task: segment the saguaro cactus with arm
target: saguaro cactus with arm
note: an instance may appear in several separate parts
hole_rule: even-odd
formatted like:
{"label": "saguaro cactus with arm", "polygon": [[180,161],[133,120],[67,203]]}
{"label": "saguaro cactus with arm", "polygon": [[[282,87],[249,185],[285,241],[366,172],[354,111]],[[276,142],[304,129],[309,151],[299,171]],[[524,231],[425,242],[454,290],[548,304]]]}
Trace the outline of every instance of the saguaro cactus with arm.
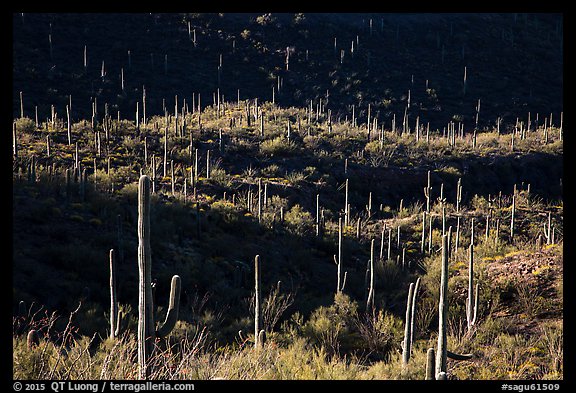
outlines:
{"label": "saguaro cactus with arm", "polygon": [[138,200],[138,254],[139,276],[139,309],[138,332],[138,351],[139,379],[147,379],[150,375],[150,360],[153,354],[156,337],[165,338],[173,329],[177,320],[178,314],[180,291],[180,277],[175,275],[172,279],[169,307],[165,322],[156,332],[153,315],[154,311],[151,272],[150,222],[150,180],[148,176],[144,175],[139,179]]}

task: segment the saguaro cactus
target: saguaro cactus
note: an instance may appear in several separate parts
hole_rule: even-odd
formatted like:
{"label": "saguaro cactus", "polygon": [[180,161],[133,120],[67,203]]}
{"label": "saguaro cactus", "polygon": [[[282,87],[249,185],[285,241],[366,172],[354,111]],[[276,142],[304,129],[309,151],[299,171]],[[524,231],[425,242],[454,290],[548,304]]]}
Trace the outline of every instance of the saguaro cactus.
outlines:
{"label": "saguaro cactus", "polygon": [[260,177],[258,180],[258,221],[261,222],[262,216],[262,180]]}
{"label": "saguaro cactus", "polygon": [[440,373],[446,372],[447,354],[447,347],[446,349],[447,341],[446,331],[447,321],[447,302],[448,280],[448,264],[447,241],[447,235],[443,235],[442,240],[441,276],[439,306],[439,316],[438,339],[436,359],[435,369],[436,371],[436,378],[439,379]]}
{"label": "saguaro cactus", "polygon": [[173,328],[177,319],[180,293],[180,277],[175,275],[172,280],[169,308],[165,321],[158,331],[155,330],[153,313],[154,309],[152,288],[151,269],[150,226],[150,180],[148,176],[142,175],[139,181],[138,204],[138,254],[139,276],[139,310],[138,333],[138,353],[139,375],[140,379],[147,379],[150,374],[150,360],[153,354],[155,337],[166,337]]}
{"label": "saguaro cactus", "polygon": [[373,313],[375,309],[374,302],[375,295],[374,284],[374,239],[371,240],[370,263],[370,285],[368,293],[366,308],[367,312],[370,309]]}
{"label": "saguaro cactus", "polygon": [[434,348],[429,348],[427,352],[426,376],[425,380],[435,380],[435,352]]}
{"label": "saguaro cactus", "polygon": [[543,224],[544,230],[544,235],[546,239],[546,244],[548,245],[552,243],[552,239],[551,222],[551,212],[548,213],[547,227],[546,224]]}
{"label": "saguaro cactus", "polygon": [[516,205],[515,200],[515,194],[513,194],[512,197],[511,215],[510,232],[510,237],[512,241],[514,237],[514,230],[515,210]]}
{"label": "saguaro cactus", "polygon": [[349,223],[348,221],[349,219],[349,214],[348,195],[348,179],[346,179],[345,186],[345,220],[344,224],[346,227]]}
{"label": "saguaro cactus", "polygon": [[407,365],[410,357],[411,347],[411,340],[410,342],[412,323],[411,325],[412,308],[412,304],[414,287],[414,283],[410,283],[407,300],[405,320],[405,328],[403,345],[402,360],[403,365]]}
{"label": "saguaro cactus", "polygon": [[456,202],[456,212],[459,212],[462,195],[462,191],[461,178],[459,178],[458,181],[457,185]]}
{"label": "saguaro cactus", "polygon": [[429,213],[430,211],[431,190],[432,189],[431,184],[431,179],[430,175],[431,175],[430,171],[428,171],[427,176],[427,187],[424,188],[424,193],[426,200],[426,212]]}
{"label": "saguaro cactus", "polygon": [[342,218],[339,218],[339,223],[338,244],[338,250],[337,271],[337,292],[338,292],[342,291],[341,284],[342,260],[343,228]]}
{"label": "saguaro cactus", "polygon": [[139,290],[139,312],[138,335],[138,352],[139,374],[140,379],[146,379],[149,375],[148,362],[152,355],[155,336],[153,313],[151,278],[151,259],[150,236],[150,179],[145,175],[140,177],[139,183],[138,206],[138,238]]}
{"label": "saguaro cactus", "polygon": [[457,222],[455,240],[455,247],[454,245],[455,252],[457,252],[459,247],[460,233],[460,216],[457,217]]}
{"label": "saguaro cactus", "polygon": [[316,218],[315,216],[316,222],[316,235],[317,237],[320,236],[320,209],[319,198],[319,194],[317,194],[316,197]]}
{"label": "saguaro cactus", "polygon": [[412,300],[411,314],[411,318],[410,345],[414,342],[415,330],[416,325],[415,324],[416,306],[417,302],[417,296],[420,284],[420,278],[419,276],[415,283]]}
{"label": "saguaro cactus", "polygon": [[17,136],[16,127],[16,123],[14,120],[13,125],[13,129],[12,133],[13,141],[13,158],[16,159],[18,158],[18,147]]}
{"label": "saguaro cactus", "polygon": [[115,253],[114,249],[110,249],[109,253],[110,273],[110,299],[111,303],[110,307],[110,338],[115,338],[117,335],[117,328],[119,327],[118,314],[117,290],[116,281],[116,270]]}
{"label": "saguaro cactus", "polygon": [[259,338],[261,322],[260,324],[260,316],[261,306],[260,297],[261,293],[260,288],[260,280],[259,263],[260,257],[256,254],[254,263],[255,279],[255,306],[254,310],[255,314],[255,324],[254,328],[255,334],[255,347],[257,347],[261,344]]}
{"label": "saguaro cactus", "polygon": [[477,316],[478,300],[477,298],[478,286],[476,288],[476,297],[473,292],[474,286],[474,280],[473,271],[474,263],[473,252],[474,248],[473,244],[470,244],[469,251],[469,276],[468,295],[466,307],[467,319],[467,326],[468,330],[471,330],[476,321]]}

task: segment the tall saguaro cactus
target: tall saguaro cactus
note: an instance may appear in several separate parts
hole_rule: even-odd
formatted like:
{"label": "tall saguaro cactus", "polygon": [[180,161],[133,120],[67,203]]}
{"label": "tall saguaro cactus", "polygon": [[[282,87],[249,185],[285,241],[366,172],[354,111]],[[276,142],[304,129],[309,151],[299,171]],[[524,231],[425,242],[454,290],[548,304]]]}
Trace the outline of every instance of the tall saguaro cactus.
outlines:
{"label": "tall saguaro cactus", "polygon": [[345,208],[344,213],[345,211],[345,220],[344,224],[346,227],[349,223],[349,214],[350,216],[348,201],[348,179],[346,179],[345,186]]}
{"label": "tall saguaro cactus", "polygon": [[476,286],[476,296],[474,296],[474,278],[473,274],[474,260],[473,254],[474,250],[474,245],[470,243],[469,252],[469,276],[468,295],[466,307],[467,321],[467,326],[468,330],[471,330],[476,321],[478,304],[477,293],[478,291]]}
{"label": "tall saguaro cactus", "polygon": [[374,239],[371,240],[370,263],[370,281],[366,307],[366,311],[371,310],[373,314],[375,310],[374,298],[375,300],[374,277]]}
{"label": "tall saguaro cactus", "polygon": [[546,244],[548,245],[552,243],[552,239],[551,220],[551,212],[549,212],[548,214],[547,227],[545,223],[544,226],[544,235],[546,239]]}
{"label": "tall saguaro cactus", "polygon": [[456,212],[459,212],[460,208],[460,205],[462,197],[462,191],[461,178],[459,178],[458,181],[457,185],[456,202]]}
{"label": "tall saguaro cactus", "polygon": [[435,368],[436,372],[436,378],[439,379],[440,373],[446,372],[447,354],[447,338],[446,334],[447,318],[447,302],[448,280],[448,263],[447,240],[447,235],[443,235],[442,240],[441,276],[439,306],[439,316],[438,339]]}
{"label": "tall saguaro cactus", "polygon": [[18,147],[17,136],[16,127],[16,123],[14,120],[13,125],[13,129],[12,133],[13,141],[13,158],[16,159],[18,158]]}
{"label": "tall saguaro cactus", "polygon": [[254,340],[255,338],[255,347],[258,347],[260,343],[259,341],[260,327],[261,326],[260,319],[261,304],[260,299],[261,294],[260,285],[260,275],[259,266],[260,256],[256,254],[254,263],[255,279],[255,310],[254,308],[255,316],[255,324],[254,329],[255,335]]}
{"label": "tall saguaro cactus", "polygon": [[139,183],[138,204],[138,253],[139,275],[139,312],[138,335],[138,352],[139,374],[140,379],[146,379],[149,375],[149,369],[148,364],[152,354],[155,336],[154,326],[152,297],[151,276],[151,259],[150,236],[150,179],[145,175],[140,177]]}
{"label": "tall saguaro cactus", "polygon": [[510,232],[510,237],[512,241],[514,238],[514,229],[515,213],[516,203],[515,194],[513,194],[512,197],[511,215]]}
{"label": "tall saguaro cactus", "polygon": [[432,191],[431,182],[431,175],[430,171],[428,171],[427,176],[427,187],[424,188],[424,193],[426,200],[426,212],[429,213],[430,211],[431,189]]}
{"label": "tall saguaro cactus", "polygon": [[156,332],[153,315],[154,309],[151,280],[150,213],[150,180],[148,176],[142,175],[139,180],[138,199],[138,254],[139,276],[139,309],[138,332],[138,351],[139,379],[147,379],[150,375],[150,360],[153,354],[155,337],[165,338],[172,330],[177,320],[180,294],[180,277],[175,275],[172,279],[169,307],[164,324]]}
{"label": "tall saguaro cactus", "polygon": [[117,327],[119,326],[118,313],[118,308],[116,278],[116,268],[115,253],[114,249],[110,249],[109,253],[110,273],[110,298],[111,302],[110,315],[110,337],[115,338],[119,332],[117,332]]}
{"label": "tall saguaro cactus", "polygon": [[421,279],[418,277],[415,284],[413,294],[412,300],[411,315],[411,323],[410,340],[411,346],[414,341],[415,331],[416,325],[415,318],[416,312],[417,296],[419,289]]}
{"label": "tall saguaro cactus", "polygon": [[405,320],[405,328],[403,345],[402,360],[403,365],[407,365],[410,357],[411,347],[411,330],[412,326],[411,322],[412,310],[412,304],[414,288],[414,283],[410,283],[407,300]]}
{"label": "tall saguaro cactus", "polygon": [[340,292],[342,290],[341,283],[342,261],[342,254],[343,232],[343,226],[342,219],[340,216],[339,221],[338,246],[338,250],[337,271],[337,292]]}

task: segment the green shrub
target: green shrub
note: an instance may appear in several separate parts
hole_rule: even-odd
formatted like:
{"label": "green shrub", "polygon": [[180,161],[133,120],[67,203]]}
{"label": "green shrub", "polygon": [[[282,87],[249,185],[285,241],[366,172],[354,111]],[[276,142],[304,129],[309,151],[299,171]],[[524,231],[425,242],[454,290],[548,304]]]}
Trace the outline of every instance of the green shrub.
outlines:
{"label": "green shrub", "polygon": [[262,176],[270,178],[271,177],[276,177],[280,175],[280,168],[277,164],[272,164],[262,169],[261,172]]}
{"label": "green shrub", "polygon": [[314,224],[314,220],[311,214],[303,209],[299,204],[295,204],[289,211],[284,214],[284,219],[286,224],[290,231],[299,236],[305,236],[312,233],[313,226]]}
{"label": "green shrub", "polygon": [[310,338],[316,343],[326,350],[331,354],[340,354],[341,344],[348,348],[351,342],[354,323],[357,317],[358,304],[351,300],[349,296],[341,292],[335,295],[333,304],[327,307],[322,306],[315,310],[302,329],[305,336]]}
{"label": "green shrub", "polygon": [[283,136],[279,136],[275,138],[263,141],[260,145],[260,153],[264,155],[277,156],[285,156],[290,154],[296,150],[296,147],[293,141],[289,141]]}
{"label": "green shrub", "polygon": [[29,118],[25,117],[23,118],[18,118],[16,121],[16,130],[29,133],[27,132],[32,132],[36,130],[36,126],[34,121]]}

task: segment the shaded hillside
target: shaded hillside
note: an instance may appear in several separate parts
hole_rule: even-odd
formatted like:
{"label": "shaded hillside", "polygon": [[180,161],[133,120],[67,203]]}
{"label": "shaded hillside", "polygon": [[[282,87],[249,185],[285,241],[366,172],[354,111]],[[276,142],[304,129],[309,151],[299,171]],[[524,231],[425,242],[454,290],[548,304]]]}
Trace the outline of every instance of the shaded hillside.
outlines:
{"label": "shaded hillside", "polygon": [[[479,127],[493,126],[499,115],[506,125],[526,117],[528,112],[540,113],[540,121],[553,112],[558,120],[562,106],[562,18],[555,14],[82,14],[15,14],[13,18],[14,114],[19,113],[19,92],[23,90],[25,114],[32,118],[37,104],[40,120],[50,116],[50,104],[62,115],[66,113],[65,106],[72,94],[72,118],[90,118],[94,98],[100,115],[106,102],[113,114],[119,109],[123,116],[133,117],[145,85],[149,114],[163,114],[163,105],[173,108],[175,94],[192,106],[192,94],[200,93],[202,106],[211,105],[217,88],[229,100],[236,99],[239,88],[241,99],[258,97],[270,101],[275,88],[275,100],[282,105],[306,107],[311,99],[316,107],[321,98],[336,117],[350,117],[353,104],[360,122],[364,122],[371,103],[372,116],[389,125],[395,113],[399,123],[407,106],[410,123],[418,117],[440,130],[450,120],[463,121],[467,129],[473,127],[477,101],[481,100]],[[290,52],[288,72],[286,68],[286,47]],[[121,88],[122,71],[124,75],[124,92]],[[87,68],[83,67],[86,46]],[[464,88],[464,67],[467,79]]]}

